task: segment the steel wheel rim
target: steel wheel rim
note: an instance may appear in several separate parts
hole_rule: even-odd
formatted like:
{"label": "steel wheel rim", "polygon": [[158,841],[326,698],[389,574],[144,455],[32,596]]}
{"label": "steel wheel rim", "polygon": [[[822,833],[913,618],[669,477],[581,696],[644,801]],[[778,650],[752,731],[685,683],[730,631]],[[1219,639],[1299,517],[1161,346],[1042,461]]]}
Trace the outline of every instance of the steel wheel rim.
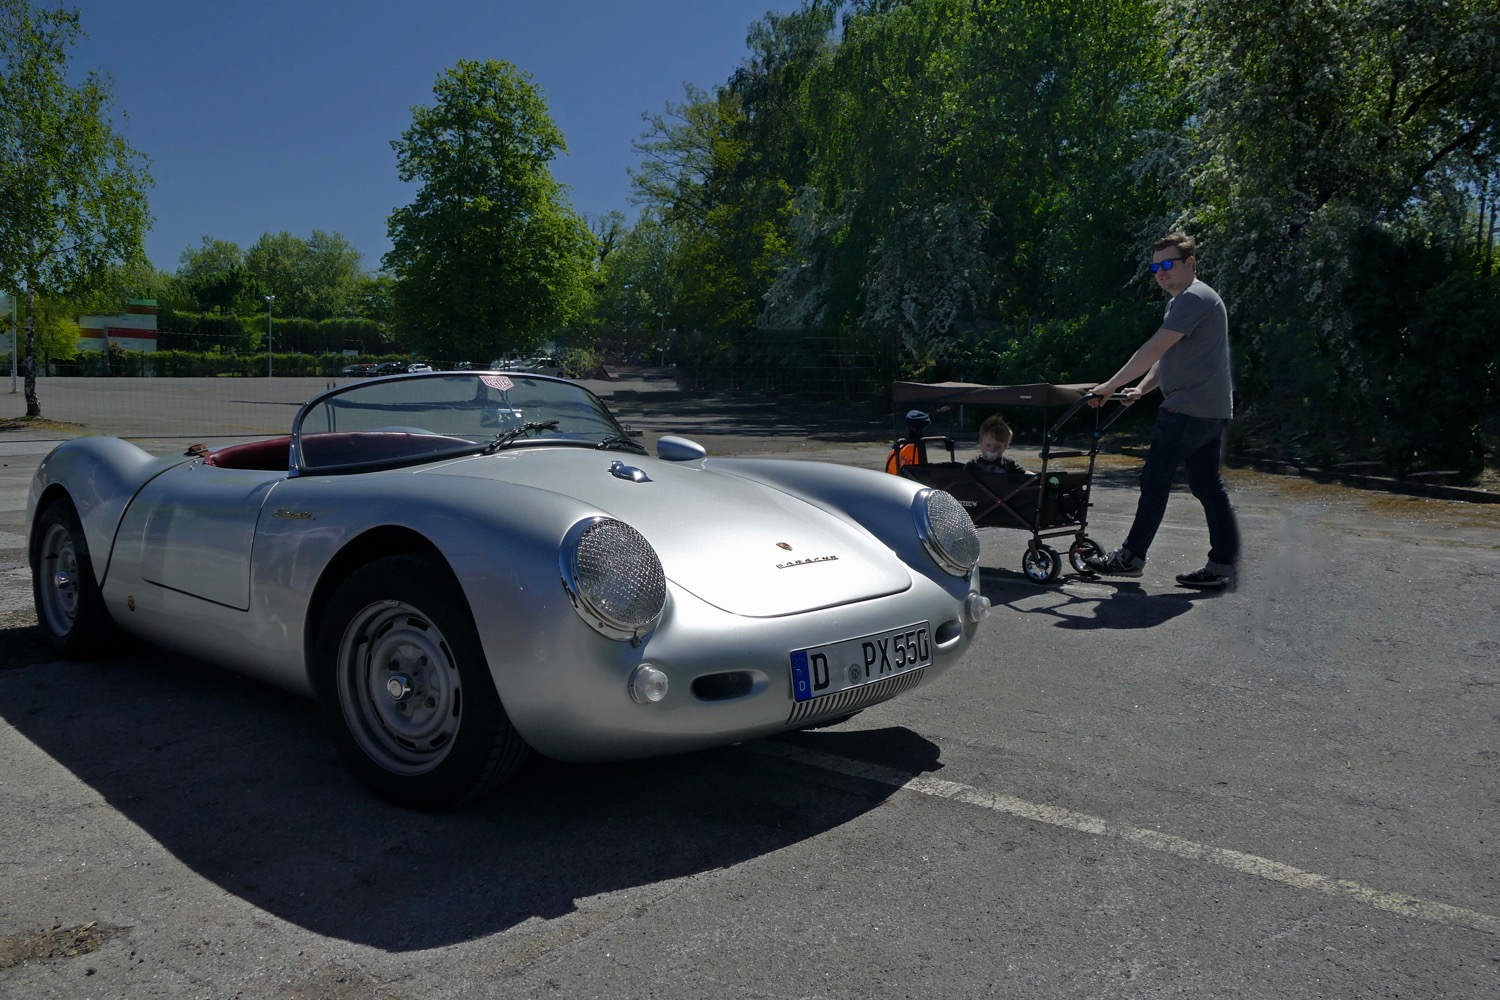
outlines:
{"label": "steel wheel rim", "polygon": [[338,692],[342,712],[358,745],[373,761],[389,772],[415,776],[437,767],[450,754],[461,722],[462,692],[459,671],[448,644],[434,622],[415,607],[396,601],[381,601],[364,608],[347,626],[339,647],[337,670]]}
{"label": "steel wheel rim", "polygon": [[59,636],[68,634],[76,622],[79,602],[78,565],[77,555],[72,535],[64,525],[52,524],[44,535],[40,551],[41,572],[45,574],[40,591],[41,609],[48,627]]}

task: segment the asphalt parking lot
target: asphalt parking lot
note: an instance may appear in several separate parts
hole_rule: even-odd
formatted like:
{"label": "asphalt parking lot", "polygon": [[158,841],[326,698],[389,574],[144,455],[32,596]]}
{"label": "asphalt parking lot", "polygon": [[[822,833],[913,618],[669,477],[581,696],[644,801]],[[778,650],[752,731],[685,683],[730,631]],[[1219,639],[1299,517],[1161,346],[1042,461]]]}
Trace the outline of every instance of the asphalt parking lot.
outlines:
{"label": "asphalt parking lot", "polygon": [[[1229,476],[1247,545],[1240,589],[1213,595],[1176,588],[1172,575],[1201,564],[1206,535],[1195,501],[1175,493],[1145,577],[1116,584],[1073,577],[1039,588],[1019,573],[1024,532],[984,530],[984,588],[996,609],[965,662],[938,680],[831,729],[689,756],[593,767],[539,763],[482,807],[434,816],[400,811],[369,797],[339,765],[310,704],[193,661],[142,648],[100,663],[48,662],[35,635],[23,541],[25,486],[50,443],[0,438],[0,915],[0,997],[476,998],[481,997],[1140,997],[1500,997],[1500,507],[1370,493],[1235,470]],[[881,464],[886,446],[855,422],[810,426],[774,413],[662,398],[648,390],[621,390],[615,407],[649,439],[667,431],[701,437],[713,452]],[[1091,536],[1117,545],[1133,509],[1132,471],[1122,462],[1098,475]],[[145,441],[165,453],[181,438]]]}

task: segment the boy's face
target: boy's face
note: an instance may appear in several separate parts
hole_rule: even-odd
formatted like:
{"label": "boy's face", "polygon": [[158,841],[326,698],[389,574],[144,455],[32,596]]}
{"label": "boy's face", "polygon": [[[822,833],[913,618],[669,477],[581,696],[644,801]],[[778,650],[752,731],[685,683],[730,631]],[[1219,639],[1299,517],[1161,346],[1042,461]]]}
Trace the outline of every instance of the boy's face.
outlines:
{"label": "boy's face", "polygon": [[979,441],[981,456],[985,461],[995,461],[1002,457],[1006,449],[1005,445],[989,433],[981,433]]}

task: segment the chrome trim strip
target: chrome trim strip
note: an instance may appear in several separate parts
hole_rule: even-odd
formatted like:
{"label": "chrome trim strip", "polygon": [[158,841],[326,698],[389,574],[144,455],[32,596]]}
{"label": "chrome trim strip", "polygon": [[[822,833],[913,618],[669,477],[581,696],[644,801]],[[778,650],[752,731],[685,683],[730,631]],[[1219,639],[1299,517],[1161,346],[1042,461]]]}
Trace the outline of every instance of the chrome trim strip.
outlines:
{"label": "chrome trim strip", "polygon": [[915,687],[920,682],[927,667],[922,667],[899,675],[856,688],[795,704],[787,722],[792,725],[863,708],[887,700]]}

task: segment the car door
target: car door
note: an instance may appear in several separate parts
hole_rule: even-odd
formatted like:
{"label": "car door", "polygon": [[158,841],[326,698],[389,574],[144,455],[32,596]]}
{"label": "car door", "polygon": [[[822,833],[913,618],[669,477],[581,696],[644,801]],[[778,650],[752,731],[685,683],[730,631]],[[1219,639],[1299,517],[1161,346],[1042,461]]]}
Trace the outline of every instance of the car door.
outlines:
{"label": "car door", "polygon": [[[109,574],[126,573],[140,582],[138,598],[143,612],[173,604],[165,595],[152,593],[158,589],[242,611],[250,607],[250,571],[256,527],[276,487],[287,480],[287,473],[221,468],[190,461],[155,478],[138,493],[121,524]],[[112,589],[130,581],[111,580]]]}

